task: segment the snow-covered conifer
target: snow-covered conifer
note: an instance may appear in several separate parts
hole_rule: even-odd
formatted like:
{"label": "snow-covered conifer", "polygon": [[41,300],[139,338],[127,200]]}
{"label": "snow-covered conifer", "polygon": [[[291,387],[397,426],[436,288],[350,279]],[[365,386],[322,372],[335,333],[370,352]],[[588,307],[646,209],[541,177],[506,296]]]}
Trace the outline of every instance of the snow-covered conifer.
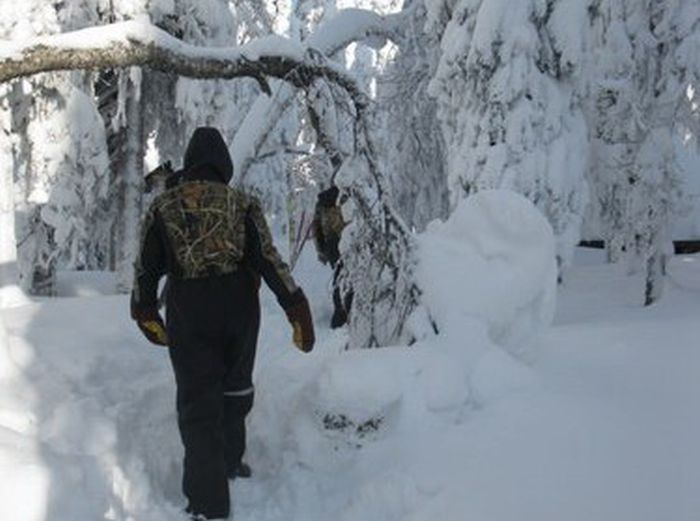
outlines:
{"label": "snow-covered conifer", "polygon": [[588,153],[587,131],[578,94],[578,85],[586,42],[585,24],[586,4],[577,0],[558,0],[513,2],[501,0],[463,0],[453,3],[438,0],[428,2],[431,22],[439,26],[446,15],[451,16],[442,36],[440,63],[429,90],[437,99],[446,142],[449,183],[453,206],[458,199],[483,188],[510,188],[528,197],[548,217],[557,238],[557,255],[562,265],[567,264],[578,240],[579,230],[587,200],[587,189],[584,175]]}
{"label": "snow-covered conifer", "polygon": [[[4,119],[4,131],[11,135],[13,161],[2,165],[4,169],[12,169],[17,189],[14,205],[18,211],[17,234],[19,249],[19,268],[24,288],[37,293],[52,293],[55,271],[59,265],[66,268],[98,268],[104,257],[107,232],[99,218],[107,198],[104,136],[91,100],[92,89],[86,73],[50,73],[19,81],[6,88],[8,117]],[[97,18],[93,5],[87,2],[76,4],[48,4],[41,2],[25,2],[13,7],[1,30],[5,38],[25,38],[37,35],[77,29],[94,24]]]}
{"label": "snow-covered conifer", "polygon": [[426,13],[422,1],[408,0],[403,9],[412,9],[412,13],[403,27],[396,54],[380,77],[377,103],[381,116],[381,132],[384,152],[382,160],[391,182],[393,197],[397,208],[409,227],[421,230],[435,218],[445,219],[448,214],[448,197],[444,142],[436,112],[436,101],[427,94],[427,86],[434,73],[439,55],[439,38],[432,33],[424,31]]}
{"label": "snow-covered conifer", "polygon": [[697,59],[700,6],[698,2],[603,0],[595,5],[596,57],[593,72],[592,92],[593,162],[590,173],[601,230],[611,261],[626,257],[633,271],[643,266],[646,271],[646,304],[650,304],[660,296],[665,261],[671,240],[670,229],[674,219],[685,207],[681,173],[676,150],[690,137],[698,139],[698,109],[693,95],[700,76],[700,64]]}

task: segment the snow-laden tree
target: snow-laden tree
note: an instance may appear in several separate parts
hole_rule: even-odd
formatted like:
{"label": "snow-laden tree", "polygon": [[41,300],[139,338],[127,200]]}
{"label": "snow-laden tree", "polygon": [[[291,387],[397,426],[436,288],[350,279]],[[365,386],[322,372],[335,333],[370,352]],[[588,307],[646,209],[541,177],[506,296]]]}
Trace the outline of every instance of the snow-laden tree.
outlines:
{"label": "snow-laden tree", "polygon": [[[144,78],[143,72],[136,68],[104,69],[95,77],[94,90],[98,108],[102,116],[110,168],[110,182],[108,220],[110,224],[111,238],[107,266],[117,272],[118,288],[125,293],[131,285],[133,259],[138,242],[138,231],[143,207],[144,171],[143,152],[146,134],[147,107],[150,100],[146,96],[146,85],[151,83],[151,78]],[[99,17],[98,23],[107,23],[141,17],[163,21],[168,16],[173,3],[160,0],[113,0],[108,2],[93,2],[93,8]],[[159,95],[168,90],[161,85],[162,90]]]}
{"label": "snow-laden tree", "polygon": [[342,211],[348,216],[349,226],[344,230],[340,247],[343,265],[340,274],[342,292],[353,291],[354,296],[350,316],[350,347],[376,347],[397,343],[410,343],[436,330],[429,312],[422,304],[422,292],[416,280],[415,239],[391,204],[386,176],[377,160],[377,153],[369,127],[369,119],[360,112],[357,119],[353,156],[344,160],[336,182],[349,197]]}
{"label": "snow-laden tree", "polygon": [[[235,10],[231,4],[217,0],[179,0],[171,22],[179,28],[179,37],[185,42],[195,45],[211,47],[228,47],[245,43],[250,40],[268,35],[272,29],[270,20],[264,18],[260,24],[256,24],[258,12],[264,17],[265,10],[253,10],[250,6],[244,5]],[[202,125],[213,126],[221,129],[229,142],[241,122],[257,91],[248,81],[232,83],[220,80],[201,80],[179,77],[177,81],[175,105],[185,138],[189,137],[195,128]]]}
{"label": "snow-laden tree", "polygon": [[[308,229],[315,196],[319,186],[325,186],[339,166],[330,164],[327,150],[316,142],[308,108],[317,103],[326,104],[327,110],[322,108],[327,133],[342,135],[337,141],[346,152],[352,148],[352,114],[343,120],[341,114],[333,115],[334,123],[329,125],[328,118],[335,109],[335,102],[343,97],[334,96],[326,81],[318,80],[301,93],[286,82],[272,83],[273,96],[260,95],[248,112],[242,125],[236,132],[232,148],[236,181],[260,195],[269,211],[282,219],[277,219],[278,230],[289,235],[292,253],[298,249]],[[290,26],[292,39],[304,38],[302,43],[321,57],[336,57],[342,66],[343,51],[355,42],[371,40],[383,40],[398,25],[395,19],[383,17],[371,11],[355,9],[336,10],[334,2],[297,2]],[[344,101],[338,108],[347,115]],[[329,126],[337,127],[331,132]]]}
{"label": "snow-laden tree", "polygon": [[102,122],[91,97],[85,93],[89,85],[79,88],[63,84],[61,95],[43,97],[38,95],[33,101],[46,116],[42,118],[30,120],[27,131],[35,149],[31,160],[38,159],[30,168],[44,182],[33,187],[32,200],[43,202],[38,216],[50,231],[52,254],[63,269],[95,269],[104,266],[109,242],[108,230],[101,225],[104,220],[108,193],[108,160]]}
{"label": "snow-laden tree", "polygon": [[443,36],[444,32],[452,17],[455,7],[460,0],[423,0],[426,11],[426,21],[425,28],[426,32],[433,34],[440,39]]}
{"label": "snow-laden tree", "polygon": [[389,176],[395,205],[409,227],[422,231],[428,223],[437,218],[446,219],[449,209],[444,143],[438,118],[436,101],[428,95],[427,87],[434,74],[439,55],[439,38],[432,32],[424,31],[426,12],[421,0],[406,0],[404,10],[412,9],[412,14],[408,17],[398,41],[396,55],[389,63],[379,81],[377,105],[381,116],[381,133],[384,152],[382,159],[384,168]]}
{"label": "snow-laden tree", "polygon": [[[4,131],[12,143],[9,161],[3,162],[3,176],[13,176],[16,188],[13,204],[17,213],[17,237],[20,275],[25,289],[39,293],[51,293],[58,264],[67,268],[96,268],[104,258],[108,233],[102,214],[107,195],[104,138],[91,102],[92,89],[86,75],[78,73],[51,73],[17,81],[3,88],[5,101],[3,123]],[[65,4],[47,4],[43,2],[24,2],[17,4],[4,3],[2,29],[4,37],[18,39],[70,30],[94,24],[96,17],[88,2]],[[2,230],[4,236],[11,230]]]}
{"label": "snow-laden tree", "polygon": [[337,10],[336,0],[295,0],[290,23],[290,36],[295,39],[302,41],[306,39],[318,26],[322,21],[325,16],[333,16]]}
{"label": "snow-laden tree", "polygon": [[[352,279],[356,302],[352,311],[351,336],[353,346],[376,346],[409,339],[417,335],[416,320],[408,330],[408,319],[420,304],[420,291],[412,275],[414,262],[412,237],[392,207],[385,177],[376,159],[377,153],[369,126],[369,100],[352,77],[341,67],[331,62],[319,52],[320,48],[336,49],[354,40],[363,38],[373,31],[383,31],[384,19],[371,13],[352,11],[324,31],[314,33],[316,45],[307,46],[279,37],[257,39],[239,47],[219,48],[193,46],[174,38],[145,21],[122,23],[54,37],[45,37],[19,43],[0,45],[0,82],[39,73],[67,69],[103,70],[134,66],[195,78],[253,78],[267,93],[271,92],[268,78],[277,78],[305,91],[320,79],[343,90],[354,117],[354,143],[351,157],[342,158],[346,174],[342,189],[350,196],[349,203],[351,224],[344,238],[345,280]],[[328,148],[335,148],[323,129],[328,127],[325,121],[317,126]],[[349,27],[340,22],[352,22]],[[338,27],[346,28],[338,34]]]}
{"label": "snow-laden tree", "polygon": [[[328,186],[338,169],[340,150],[335,146],[343,143],[346,154],[351,148],[353,115],[337,101],[342,98],[326,81],[320,80],[313,83],[292,105],[289,87],[283,84],[277,92],[275,104],[281,108],[286,116],[284,129],[278,123],[278,131],[283,130],[279,135],[276,143],[268,136],[266,148],[286,151],[285,154],[277,154],[272,158],[287,164],[288,197],[286,207],[289,218],[288,230],[291,254],[297,255],[309,234],[316,196],[319,190]],[[306,43],[344,66],[352,49],[366,47],[364,42],[373,38],[361,38],[361,42],[350,41],[341,45],[328,45],[337,39],[327,27],[328,23],[338,19],[338,13],[342,12],[351,30],[354,22],[351,9],[342,10],[345,6],[337,0],[299,0],[294,3],[290,23],[290,37]],[[365,76],[352,67],[353,76],[366,91]],[[330,148],[318,142],[331,136],[334,143]],[[323,133],[319,135],[313,127],[320,124],[324,126]],[[383,14],[381,10],[367,10],[366,14]],[[335,21],[335,28],[346,32],[348,27],[342,27]],[[249,181],[258,178],[258,174],[246,177]],[[361,7],[355,1],[349,8]],[[268,160],[258,166],[265,167]],[[377,40],[386,41],[380,35]],[[263,152],[262,157],[270,155]]]}
{"label": "snow-laden tree", "polygon": [[19,281],[19,274],[17,262],[17,247],[15,233],[15,189],[13,180],[14,176],[14,165],[13,142],[11,130],[12,126],[12,116],[8,86],[4,85],[0,87],[0,165],[3,165],[0,169],[0,308],[4,305],[5,295],[11,288],[16,287]]}
{"label": "snow-laden tree", "polygon": [[[350,45],[346,48],[344,55],[345,62],[363,87],[374,99],[377,95],[377,85],[380,78],[385,72],[386,66],[395,55],[397,49],[395,44],[380,37],[367,39]],[[337,0],[338,9],[361,8],[383,15],[399,12],[405,2],[401,0]],[[398,36],[408,31],[409,27],[401,27]],[[409,17],[404,17],[408,24]]]}
{"label": "snow-laden tree", "polygon": [[514,2],[503,0],[462,0],[455,2],[428,0],[429,22],[439,27],[450,17],[442,36],[440,61],[429,91],[438,101],[439,113],[446,142],[449,185],[453,206],[457,200],[483,188],[509,188],[525,195],[546,215],[557,236],[557,255],[561,266],[568,264],[578,237],[588,192],[584,176],[588,151],[587,129],[581,108],[579,84],[586,47],[586,3],[579,0],[525,0]]}
{"label": "snow-laden tree", "polygon": [[596,44],[590,109],[593,131],[593,163],[590,173],[601,230],[611,261],[626,257],[633,271],[644,265],[646,273],[645,304],[652,304],[661,294],[665,259],[670,250],[670,227],[685,205],[682,183],[683,176],[677,158],[677,151],[683,141],[697,143],[699,113],[696,95],[700,77],[700,2],[672,0],[662,1],[600,0],[593,5]]}

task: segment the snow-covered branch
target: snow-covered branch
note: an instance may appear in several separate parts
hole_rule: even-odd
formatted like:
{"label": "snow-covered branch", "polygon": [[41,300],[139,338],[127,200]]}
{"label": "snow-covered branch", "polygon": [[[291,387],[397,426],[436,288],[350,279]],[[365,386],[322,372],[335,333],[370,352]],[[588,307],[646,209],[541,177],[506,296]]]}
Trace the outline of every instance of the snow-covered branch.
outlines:
{"label": "snow-covered branch", "polygon": [[[406,25],[406,18],[415,10],[411,8],[398,13],[384,16],[362,9],[343,9],[331,18],[323,22],[302,44],[305,48],[313,49],[321,56],[330,57],[354,42],[390,39],[397,39]],[[293,102],[294,90],[282,85],[273,98],[261,97],[254,104],[236,135],[232,147],[235,165],[234,171],[237,181],[244,180],[255,158],[259,153],[263,145],[279,120]]]}
{"label": "snow-covered branch", "polygon": [[316,77],[322,76],[340,85],[351,93],[357,101],[362,97],[354,82],[342,69],[320,61],[305,47],[281,36],[268,36],[238,47],[222,48],[199,47],[185,43],[146,22],[129,21],[18,42],[0,43],[0,83],[43,72],[66,70],[98,70],[138,66],[186,77],[204,79],[210,78],[227,79],[242,77],[256,78],[266,92],[270,90],[264,78],[271,77],[283,79],[298,87],[305,87]]}
{"label": "snow-covered branch", "polygon": [[[314,84],[336,85],[346,92],[351,101],[356,127],[354,159],[348,169],[357,168],[356,179],[346,181],[344,188],[357,209],[353,221],[353,231],[348,232],[347,251],[342,253],[345,260],[344,281],[352,285],[355,298],[350,328],[353,346],[362,347],[383,345],[410,340],[411,334],[404,331],[408,318],[419,303],[420,291],[413,278],[414,257],[412,237],[390,204],[385,174],[379,168],[368,122],[369,99],[352,76],[327,57],[354,41],[363,40],[372,35],[387,36],[383,17],[363,10],[348,10],[340,13],[302,43],[276,36],[260,38],[242,46],[228,48],[193,46],[175,38],[154,26],[143,22],[126,22],[19,42],[0,43],[0,82],[46,72],[65,70],[97,70],[141,67],[183,77],[207,79],[255,78],[267,93],[271,94],[267,79],[276,78],[287,84],[274,99],[261,96],[237,134],[248,135],[248,152],[255,151],[264,140],[265,132],[276,121],[269,106],[285,107],[285,102],[293,100],[294,88],[311,91]],[[322,112],[311,107],[319,140],[338,170],[348,158],[344,157]],[[257,155],[239,151],[240,143],[234,142],[234,157],[245,165]],[[360,271],[377,274],[362,283],[352,280]],[[240,177],[247,171],[238,164],[235,169]],[[255,131],[247,133],[250,124]],[[396,26],[395,20],[386,27]]]}
{"label": "snow-covered branch", "polygon": [[401,12],[389,15],[380,15],[374,12],[362,9],[345,9],[340,11],[333,17],[320,25],[312,35],[305,42],[308,46],[318,50],[326,55],[331,56],[355,42],[362,41],[382,47],[386,39],[396,40],[401,31],[407,12]]}

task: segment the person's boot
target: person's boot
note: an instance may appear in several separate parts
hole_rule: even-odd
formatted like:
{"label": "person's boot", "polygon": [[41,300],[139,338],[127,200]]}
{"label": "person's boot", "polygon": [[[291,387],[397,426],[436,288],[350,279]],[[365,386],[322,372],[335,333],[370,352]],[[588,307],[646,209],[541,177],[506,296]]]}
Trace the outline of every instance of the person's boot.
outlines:
{"label": "person's boot", "polygon": [[334,311],[331,320],[331,329],[336,329],[341,327],[346,324],[347,320],[347,314],[343,305],[343,301],[341,296],[340,289],[336,287],[333,292],[333,297]]}
{"label": "person's boot", "polygon": [[333,314],[331,318],[331,329],[336,329],[341,327],[346,324],[347,320],[347,315],[343,309],[336,307]]}
{"label": "person's boot", "polygon": [[229,479],[233,480],[237,478],[246,479],[250,478],[252,475],[252,471],[250,466],[246,462],[241,462],[236,468],[230,471],[228,475]]}
{"label": "person's boot", "polygon": [[190,521],[202,521],[217,520],[221,520],[226,519],[222,517],[214,518],[210,518],[202,514],[192,513],[194,512],[189,511],[189,509],[185,509],[185,513]]}

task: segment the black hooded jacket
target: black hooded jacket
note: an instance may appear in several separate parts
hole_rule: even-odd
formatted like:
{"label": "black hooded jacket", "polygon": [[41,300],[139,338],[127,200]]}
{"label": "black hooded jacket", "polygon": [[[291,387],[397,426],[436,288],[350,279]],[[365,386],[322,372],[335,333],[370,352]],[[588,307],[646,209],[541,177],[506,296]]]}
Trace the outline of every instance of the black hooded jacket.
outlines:
{"label": "black hooded jacket", "polygon": [[226,144],[217,129],[202,126],[195,131],[186,150],[183,169],[172,187],[155,199],[148,211],[142,226],[140,251],[135,266],[135,277],[131,302],[131,315],[136,320],[147,319],[157,313],[157,290],[159,278],[167,274],[172,285],[181,288],[174,293],[189,302],[172,304],[200,309],[226,305],[227,300],[241,298],[241,287],[255,287],[255,299],[260,275],[275,294],[281,306],[286,310],[304,296],[296,285],[287,266],[282,260],[275,248],[259,202],[242,191],[227,185],[233,174],[233,165]]}
{"label": "black hooded jacket", "polygon": [[184,172],[206,171],[216,174],[221,182],[228,184],[233,176],[233,164],[227,147],[220,133],[217,129],[210,127],[200,127],[195,130],[192,136],[187,147],[184,158]]}

